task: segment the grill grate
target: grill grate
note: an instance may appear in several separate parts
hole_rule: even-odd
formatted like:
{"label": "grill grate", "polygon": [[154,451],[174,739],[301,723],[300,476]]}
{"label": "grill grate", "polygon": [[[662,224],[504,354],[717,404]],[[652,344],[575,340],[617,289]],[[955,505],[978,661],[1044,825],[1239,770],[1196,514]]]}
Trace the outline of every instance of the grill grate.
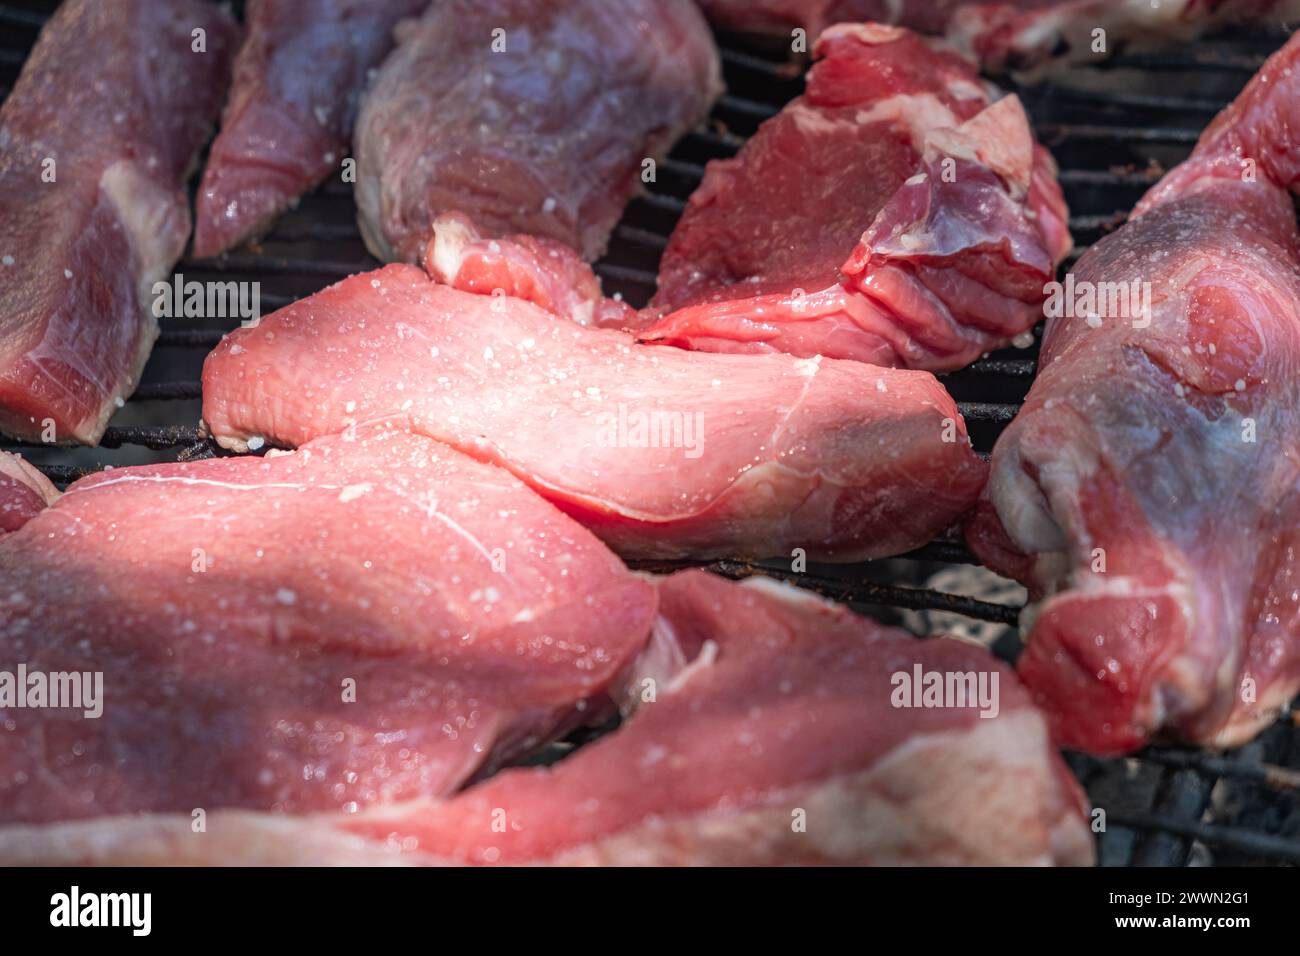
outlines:
{"label": "grill grate", "polygon": [[[1051,83],[1019,89],[1041,138],[1059,161],[1077,247],[1070,260],[1123,219],[1144,190],[1187,154],[1206,122],[1231,98],[1286,36],[1278,30],[1227,32],[1198,45],[1157,54],[1128,54],[1100,68],[1075,70]],[[1245,747],[1226,755],[1152,747],[1133,758],[1109,761],[1070,753],[1066,757],[1096,806],[1107,811],[1107,829],[1098,837],[1102,865],[1300,864],[1300,716],[1298,709]],[[641,306],[650,296],[665,241],[709,160],[732,155],[757,126],[801,90],[803,65],[790,60],[788,50],[725,34],[719,36],[728,89],[706,127],[687,136],[658,168],[658,183],[630,205],[597,269],[607,290]],[[198,434],[201,364],[229,325],[228,321],[173,319],[163,331],[137,393],[122,408],[97,449],[66,449],[9,442],[60,484],[103,467],[207,457],[221,453]],[[351,273],[375,267],[357,233],[350,185],[332,181],[291,211],[259,246],[216,261],[185,260],[176,268],[189,278],[260,281],[263,311],[281,307]],[[818,566],[798,575],[777,564],[719,561],[708,566],[731,578],[765,573],[809,588],[895,623],[901,609],[930,614],[953,613],[993,625],[995,652],[1014,658],[1019,607],[927,586],[935,573],[979,564],[959,540],[949,535],[901,558],[848,567]],[[985,454],[1016,410],[1033,378],[1039,328],[1031,348],[1003,350],[943,379],[967,418],[975,447]],[[55,0],[0,0],[0,95],[6,95]],[[671,570],[681,564],[643,563],[648,570]]]}

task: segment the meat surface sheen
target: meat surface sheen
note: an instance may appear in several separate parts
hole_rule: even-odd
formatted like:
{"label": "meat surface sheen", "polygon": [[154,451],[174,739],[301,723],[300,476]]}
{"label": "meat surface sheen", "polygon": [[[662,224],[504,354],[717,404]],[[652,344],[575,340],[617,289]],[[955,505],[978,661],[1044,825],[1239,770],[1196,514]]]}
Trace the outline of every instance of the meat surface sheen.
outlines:
{"label": "meat surface sheen", "polygon": [[168,275],[188,240],[191,222],[184,184],[217,115],[225,93],[237,32],[234,22],[217,5],[190,0],[67,0],[45,26],[14,88],[0,109],[0,431],[25,440],[96,444],[118,404],[133,392],[157,334],[157,320],[151,311],[153,283]]}
{"label": "meat surface sheen", "polygon": [[[571,865],[1014,864],[1091,863],[1093,843],[1082,813],[1082,795],[1050,742],[1046,727],[1012,673],[981,648],[945,639],[920,641],[787,586],[760,579],[738,585],[698,570],[661,580],[661,625],[689,663],[669,680],[637,687],[645,699],[627,725],[552,768],[507,771],[427,814],[380,813],[355,820],[348,829],[434,858],[461,863],[558,863]],[[919,666],[926,672],[997,676],[998,715],[983,718],[977,705],[917,709],[895,707],[895,677]]]}
{"label": "meat surface sheen", "polygon": [[[659,639],[675,645],[686,667],[653,683],[636,684],[641,706],[624,726],[550,768],[507,770],[447,801],[419,800],[359,812],[292,818],[262,814],[214,813],[203,836],[191,834],[187,818],[163,816],[46,827],[0,827],[0,861],[81,863],[335,863],[637,865],[908,864],[943,865],[1087,865],[1095,855],[1080,791],[1051,744],[1043,721],[1012,673],[981,648],[947,639],[920,640],[768,580],[739,585],[693,570],[660,581]],[[971,700],[924,709],[895,707],[897,674],[927,673],[967,677],[996,689],[996,716]]]}
{"label": "meat surface sheen", "polygon": [[[1293,39],[1265,65],[1237,100],[1210,125],[1190,159],[1172,171],[1141,201],[1129,223],[1088,250],[1074,270],[1075,289],[1095,291],[1096,303],[1048,323],[1038,376],[1022,410],[996,444],[990,482],[967,537],[986,563],[1026,582],[1036,603],[1026,620],[1029,644],[1020,669],[1067,746],[1105,753],[1133,750],[1155,735],[1171,735],[1211,746],[1240,745],[1271,721],[1300,687],[1300,462],[1295,443],[1295,417],[1300,404],[1300,240],[1289,190],[1300,182],[1300,39]],[[1134,309],[1132,291],[1149,287],[1149,310]]]}
{"label": "meat surface sheen", "polygon": [[643,162],[663,155],[682,134],[704,118],[721,88],[718,54],[707,26],[691,0],[574,0],[560,5],[549,0],[441,0],[403,30],[400,43],[366,91],[356,129],[358,217],[368,248],[381,260],[421,261],[436,216],[457,209],[493,236],[523,234],[564,242],[590,261],[599,256],[628,199],[642,186]]}
{"label": "meat surface sheen", "polygon": [[661,262],[658,291],[642,323],[641,340],[701,350],[815,355],[939,371],[961,367],[1029,329],[1040,318],[1043,288],[1070,247],[1066,210],[1050,155],[1034,141],[1023,108],[1014,96],[999,100],[966,60],[902,29],[872,24],[838,25],[819,39],[806,93],[761,126],[735,158],[711,162],[671,238]]}
{"label": "meat surface sheen", "polygon": [[4,706],[5,731],[0,737],[0,821],[32,824],[125,814],[241,808],[291,813],[348,812],[386,802],[445,795],[472,779],[611,708],[610,691],[646,643],[656,607],[654,588],[630,574],[600,542],[502,470],[472,460],[394,421],[311,442],[296,453],[115,469],[82,479],[21,529],[0,539],[0,660],[8,671],[102,674],[98,717],[77,708]]}
{"label": "meat surface sheen", "polygon": [[246,9],[246,38],[235,61],[231,93],[223,115],[221,132],[213,143],[197,199],[194,255],[212,257],[264,232],[277,217],[329,175],[340,171],[368,71],[377,67],[394,46],[393,29],[402,18],[419,14],[430,0],[251,0]]}
{"label": "meat surface sheen", "polygon": [[338,283],[228,336],[204,363],[204,420],[221,445],[238,450],[268,442],[290,447],[380,416],[409,415],[418,431],[507,469],[596,532],[625,557],[784,556],[801,547],[809,557],[844,561],[897,553],[921,545],[958,518],[977,497],[986,466],[970,447],[960,415],[944,388],[928,373],[875,368],[852,362],[770,356],[707,355],[638,345],[624,332],[579,327],[515,297],[471,294],[435,283],[416,267],[395,264]]}

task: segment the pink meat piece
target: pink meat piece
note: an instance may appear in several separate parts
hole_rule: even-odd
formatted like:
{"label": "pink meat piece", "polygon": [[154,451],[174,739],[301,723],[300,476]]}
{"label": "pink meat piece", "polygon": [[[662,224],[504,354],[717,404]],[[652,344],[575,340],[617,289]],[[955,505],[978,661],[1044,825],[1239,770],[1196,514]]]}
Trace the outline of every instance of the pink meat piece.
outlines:
{"label": "pink meat piece", "polygon": [[[920,641],[799,591],[762,580],[738,586],[699,570],[673,576],[660,584],[663,621],[691,665],[657,689],[625,727],[552,768],[508,771],[428,813],[381,812],[357,819],[346,829],[444,861],[463,863],[525,863],[669,865],[870,864],[1035,864],[1092,862],[1092,839],[1084,819],[1082,794],[1050,742],[1046,726],[1011,672],[981,648],[947,639]],[[981,718],[979,707],[897,708],[893,677],[919,668],[928,673],[998,676],[998,716]],[[504,821],[504,833],[492,828],[493,814]]]}
{"label": "pink meat piece", "polygon": [[460,210],[492,236],[525,234],[566,243],[588,260],[598,258],[627,201],[640,188],[643,161],[665,154],[675,141],[705,116],[721,88],[719,57],[706,24],[690,0],[575,0],[560,5],[547,0],[440,0],[408,28],[366,92],[356,128],[358,219],[368,247],[379,259],[420,262],[438,214]]}
{"label": "pink meat piece", "polygon": [[[184,185],[220,109],[237,35],[235,23],[217,6],[196,0],[67,0],[48,22],[0,112],[0,431],[24,439],[66,442],[97,443],[117,405],[134,390],[158,332],[151,289],[181,256],[192,225]],[[194,31],[202,29],[206,52],[194,52]]]}
{"label": "pink meat piece", "polygon": [[522,235],[488,239],[468,217],[453,211],[436,217],[424,259],[425,269],[434,280],[466,292],[509,296],[529,301],[547,311],[581,324],[624,329],[635,323],[635,311],[620,300],[605,297],[595,274],[571,247],[557,241]]}
{"label": "pink meat piece", "polygon": [[800,547],[809,557],[845,561],[896,553],[920,545],[958,518],[980,493],[986,466],[970,447],[961,416],[944,388],[928,373],[873,368],[857,363],[775,356],[718,356],[639,346],[624,332],[578,327],[518,298],[470,294],[435,283],[416,267],[395,264],[345,280],[228,336],[204,362],[204,420],[222,446],[240,450],[266,442],[292,446],[375,417],[408,414],[420,432],[509,470],[589,527],[625,556],[664,558],[787,554]]}
{"label": "pink meat piece", "polygon": [[378,66],[394,45],[393,30],[400,19],[421,13],[430,0],[249,0],[246,17],[246,39],[236,59],[232,89],[223,115],[222,130],[213,143],[197,199],[194,255],[213,257],[263,233],[279,215],[332,173],[339,173],[368,71]]}
{"label": "pink meat piece", "polygon": [[59,496],[59,492],[46,476],[18,455],[0,451],[0,536],[17,530]]}
{"label": "pink meat piece", "polygon": [[[694,570],[660,580],[661,634],[691,661],[686,669],[660,683],[627,724],[550,768],[507,770],[447,801],[420,800],[344,815],[213,814],[203,835],[193,835],[187,817],[161,816],[45,827],[0,827],[0,858],[7,863],[335,863],[641,865],[900,864],[955,865],[1090,864],[1094,853],[1081,792],[1050,743],[1047,727],[1013,674],[979,647],[947,639],[920,641],[793,589],[768,582],[733,583]],[[919,666],[926,673],[996,682],[997,715],[983,718],[974,704],[921,709],[894,707],[896,674],[913,675]]]}
{"label": "pink meat piece", "polygon": [[291,813],[351,810],[390,801],[442,795],[613,707],[609,693],[645,645],[658,602],[653,587],[634,576],[596,539],[503,471],[474,461],[394,421],[315,441],[295,453],[116,469],[82,479],[21,529],[0,539],[0,660],[33,672],[102,672],[101,716],[89,720],[82,709],[5,707],[6,731],[0,738],[0,821],[32,824],[118,814],[245,808]]}
{"label": "pink meat piece", "polygon": [[[1190,159],[1170,172],[1140,203],[1129,223],[1091,248],[1073,271],[1076,290],[1116,293],[1047,325],[1039,375],[1022,410],[994,448],[991,481],[967,533],[972,547],[991,565],[1028,583],[1034,601],[1021,671],[1067,746],[1105,753],[1129,751],[1160,734],[1213,746],[1242,744],[1273,719],[1300,687],[1300,531],[1300,470],[1290,445],[1300,399],[1300,240],[1289,190],[1300,182],[1300,38],[1292,38],[1207,130]],[[1142,283],[1149,283],[1150,309],[1141,309]],[[1117,293],[1136,289],[1138,308]]]}
{"label": "pink meat piece", "polygon": [[[1131,44],[1149,47],[1190,40],[1223,24],[1254,21],[1279,22],[1300,17],[1300,3],[1295,0],[1036,0],[697,0],[708,17],[720,27],[751,32],[787,33],[799,27],[814,38],[832,24],[853,21],[892,23],[931,34],[945,34],[951,42],[993,72],[1030,70],[1054,63],[1088,63],[1102,59]],[[1105,49],[1094,50],[1097,29],[1105,31]]]}
{"label": "pink meat piece", "polygon": [[644,341],[712,351],[817,355],[938,371],[959,368],[1032,327],[1041,315],[1043,288],[1070,247],[1066,209],[1048,152],[1035,143],[1018,98],[995,100],[967,61],[897,27],[838,25],[819,39],[806,93],[764,124],[734,159],[712,162],[671,238],[660,267],[659,287],[639,337]]}

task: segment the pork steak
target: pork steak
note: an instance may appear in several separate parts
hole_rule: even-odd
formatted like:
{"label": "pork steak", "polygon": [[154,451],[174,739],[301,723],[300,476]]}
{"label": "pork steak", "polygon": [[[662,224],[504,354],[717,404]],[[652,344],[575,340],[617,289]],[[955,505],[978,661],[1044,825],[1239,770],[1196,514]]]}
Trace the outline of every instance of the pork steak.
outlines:
{"label": "pork steak", "polygon": [[476,295],[437,284],[412,265],[396,264],[340,282],[231,334],[209,355],[204,368],[204,420],[221,445],[240,450],[267,442],[292,446],[379,416],[408,414],[418,430],[485,461],[506,467],[629,557],[784,556],[801,547],[810,558],[848,561],[916,548],[958,518],[977,496],[986,473],[950,396],[929,373],[874,368],[854,362],[769,356],[708,355],[638,345],[624,332],[578,327],[515,297]]}
{"label": "pork steak", "polygon": [[151,289],[181,257],[192,223],[184,184],[221,106],[237,36],[235,22],[216,5],[193,0],[67,0],[45,26],[15,86],[0,109],[0,431],[27,440],[95,444],[121,401],[133,392],[158,332]]}
{"label": "pork steak", "polygon": [[[0,827],[0,859],[7,863],[332,863],[638,865],[896,864],[971,865],[1089,864],[1094,855],[1081,792],[1050,743],[1044,722],[1013,674],[979,647],[946,639],[919,641],[791,588],[766,581],[737,585],[697,570],[662,579],[659,640],[674,645],[687,667],[653,684],[637,683],[640,707],[626,725],[550,768],[507,770],[447,801],[420,799],[345,815],[213,814],[205,833],[193,834],[187,817],[157,816],[42,827]],[[913,675],[918,667],[927,674],[985,682],[998,713],[953,698],[926,709],[898,707],[898,674]]]}
{"label": "pork steak", "polygon": [[1066,211],[1050,155],[1034,141],[1024,110],[1015,96],[998,99],[966,60],[900,28],[860,24],[835,26],[819,39],[805,93],[760,127],[735,158],[712,162],[671,237],[661,263],[658,290],[640,325],[642,340],[711,351],[784,352],[804,357],[815,355],[939,371],[959,368],[1029,329],[1040,319],[1045,285],[1070,247]]}
{"label": "pork steak", "polygon": [[1273,719],[1300,687],[1300,464],[1295,453],[1294,422],[1300,403],[1300,242],[1290,190],[1300,182],[1300,38],[1292,38],[1206,131],[1190,159],[1170,172],[1140,203],[1129,223],[1089,249],[1072,276],[1079,306],[1048,322],[1037,378],[1021,411],[994,447],[991,480],[967,533],[972,547],[989,565],[1026,582],[1036,603],[1026,617],[1029,644],[1020,671],[1051,717],[1058,737],[1069,746],[1102,753],[1129,751],[1160,734],[1214,746],[1242,744]]}
{"label": "pork steak", "polygon": [[490,235],[526,234],[566,243],[590,261],[599,256],[627,201],[642,185],[643,162],[664,155],[680,135],[704,118],[721,88],[719,58],[707,25],[691,0],[440,0],[419,21],[406,25],[397,50],[387,59],[365,94],[356,128],[358,217],[368,248],[381,260],[421,261],[436,215],[459,210]]}
{"label": "pork steak", "polygon": [[262,233],[279,215],[329,175],[340,171],[368,71],[377,67],[394,46],[393,31],[400,19],[421,13],[430,0],[251,0],[246,9],[246,37],[235,61],[232,89],[223,114],[221,132],[213,143],[197,197],[194,255],[212,257]]}
{"label": "pork steak", "polygon": [[310,443],[295,453],[115,469],[84,478],[19,530],[0,539],[0,661],[29,673],[103,675],[98,718],[76,708],[4,706],[0,753],[0,821],[35,823],[119,814],[246,808],[287,812],[350,811],[384,802],[441,795],[611,708],[610,690],[646,644],[657,602],[653,587],[635,577],[597,540],[502,470],[472,460],[395,423],[379,423]]}

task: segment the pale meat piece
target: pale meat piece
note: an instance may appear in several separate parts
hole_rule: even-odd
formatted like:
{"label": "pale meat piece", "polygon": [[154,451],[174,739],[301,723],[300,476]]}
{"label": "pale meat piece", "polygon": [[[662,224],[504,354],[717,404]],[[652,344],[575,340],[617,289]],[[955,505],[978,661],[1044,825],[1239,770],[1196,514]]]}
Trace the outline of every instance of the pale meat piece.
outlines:
{"label": "pale meat piece", "polygon": [[1045,286],[1070,247],[1066,210],[1050,155],[1034,141],[1024,110],[1015,96],[998,99],[966,60],[902,29],[865,24],[836,26],[819,39],[806,93],[762,125],[735,158],[712,162],[669,241],[660,266],[658,291],[641,323],[641,340],[700,350],[815,355],[939,371],[961,367],[1029,330],[1040,317]]}
{"label": "pale meat piece", "polygon": [[[1061,63],[1085,64],[1100,61],[1127,47],[1151,48],[1190,40],[1217,27],[1236,22],[1278,22],[1300,18],[1300,3],[1295,0],[697,0],[709,19],[723,28],[753,32],[789,33],[798,27],[814,38],[831,24],[850,21],[874,21],[896,24],[927,33],[944,34],[955,46],[979,60],[984,69],[995,72],[1035,70]],[[1096,30],[1104,31],[1099,50]]]}
{"label": "pale meat piece", "polygon": [[1073,271],[1081,304],[1046,328],[1039,374],[1020,413],[995,445],[991,479],[967,538],[987,564],[1027,583],[1034,603],[1024,619],[1029,643],[1019,666],[1066,746],[1102,753],[1131,751],[1156,736],[1172,736],[1213,747],[1240,745],[1273,720],[1300,687],[1300,468],[1295,451],[1295,417],[1300,404],[1300,242],[1291,195],[1300,181],[1300,38],[1292,38],[1206,131],[1190,159],[1170,172],[1139,204],[1129,223],[1091,248]]}
{"label": "pale meat piece", "polygon": [[[917,640],[793,589],[766,581],[737,585],[697,570],[660,580],[659,640],[675,645],[686,668],[662,678],[626,725],[548,769],[509,769],[447,801],[419,800],[358,813],[292,818],[262,814],[214,813],[205,834],[192,834],[186,817],[158,816],[47,827],[0,827],[0,861],[7,863],[447,864],[670,865],[912,864],[935,865],[1088,865],[1095,856],[1081,792],[1050,743],[1045,724],[1010,671],[979,647],[947,639]],[[974,695],[962,706],[895,708],[895,674],[926,673],[959,676],[996,688],[997,716],[982,717]]]}
{"label": "pale meat piece", "polygon": [[58,491],[45,475],[18,455],[0,451],[0,536],[18,529],[56,499],[59,495]]}
{"label": "pale meat piece", "polygon": [[459,210],[490,236],[525,234],[566,243],[588,260],[598,258],[627,202],[642,185],[643,162],[664,155],[678,138],[706,116],[721,87],[719,58],[707,25],[691,0],[438,0],[419,21],[404,26],[399,45],[367,89],[356,128],[358,219],[368,247],[379,259],[421,262],[436,216]]}
{"label": "pale meat piece", "polygon": [[612,708],[611,691],[646,643],[657,604],[653,587],[632,575],[599,541],[500,469],[478,463],[393,421],[313,442],[296,453],[115,469],[82,479],[21,529],[0,539],[0,660],[41,673],[102,672],[101,715],[88,719],[83,709],[7,707],[0,743],[0,821],[35,823],[123,814],[242,808],[292,813],[352,811],[379,803],[442,795]]}
{"label": "pale meat piece", "polygon": [[[168,275],[188,241],[191,221],[184,185],[224,100],[238,27],[217,5],[191,0],[67,0],[47,23],[14,88],[0,109],[0,431],[26,440],[96,444],[115,409],[134,390],[157,335],[152,284]],[[200,31],[205,52],[196,52],[193,31]]]}
{"label": "pale meat piece", "polygon": [[653,558],[790,555],[795,547],[818,559],[847,561],[898,553],[923,544],[962,515],[982,488],[986,467],[970,446],[961,416],[945,389],[928,373],[875,368],[859,363],[771,356],[724,356],[639,346],[624,332],[578,327],[518,298],[468,293],[435,283],[414,266],[395,264],[339,282],[226,337],[205,362],[203,419],[222,446],[238,450],[270,444],[293,446],[382,415],[408,414],[417,430],[485,461],[503,466],[596,532],[623,556]]}
{"label": "pale meat piece", "polygon": [[393,31],[400,19],[421,13],[430,0],[250,0],[246,14],[246,38],[235,61],[232,89],[222,119],[222,130],[212,145],[196,201],[195,256],[213,257],[263,233],[279,215],[332,173],[339,174],[367,75],[394,47]]}
{"label": "pale meat piece", "polygon": [[587,326],[627,328],[637,321],[634,310],[620,300],[605,297],[594,271],[569,247],[560,242],[523,235],[494,238],[484,236],[478,226],[465,215],[453,211],[435,218],[432,228],[433,236],[426,250],[423,263],[431,279],[467,292],[521,298],[557,315]]}

